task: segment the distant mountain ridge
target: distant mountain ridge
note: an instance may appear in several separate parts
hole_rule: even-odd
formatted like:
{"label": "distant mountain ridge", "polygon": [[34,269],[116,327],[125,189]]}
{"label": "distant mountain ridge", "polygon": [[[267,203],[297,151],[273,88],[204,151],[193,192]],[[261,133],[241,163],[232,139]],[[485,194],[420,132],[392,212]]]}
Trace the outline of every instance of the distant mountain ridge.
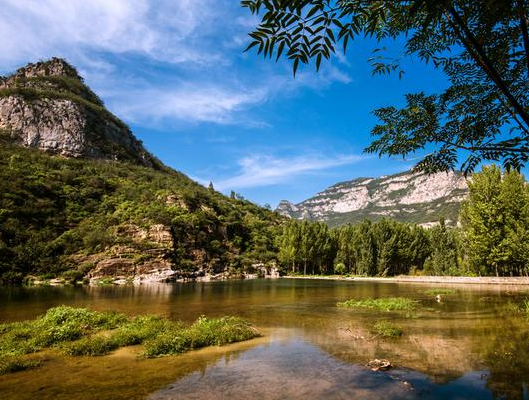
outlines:
{"label": "distant mountain ridge", "polygon": [[29,64],[6,77],[0,77],[0,127],[9,131],[11,138],[21,145],[72,158],[86,158],[130,161],[143,166],[160,167],[161,163],[145,149],[140,141],[136,139],[126,124],[107,110],[99,97],[85,85],[83,79],[74,67],[61,58],[53,58],[47,61]]}
{"label": "distant mountain ridge", "polygon": [[343,224],[360,222],[365,219],[378,220],[384,217],[391,218],[399,221],[429,225],[433,224],[443,216],[451,226],[457,224],[457,217],[461,201],[465,199],[468,193],[468,186],[465,178],[461,173],[451,172],[428,175],[407,171],[398,174],[376,178],[363,177],[348,181],[338,183],[308,199],[297,204],[293,204],[286,200],[282,200],[277,207],[276,211],[283,215],[296,219],[302,219],[327,222],[331,226],[338,226]]}

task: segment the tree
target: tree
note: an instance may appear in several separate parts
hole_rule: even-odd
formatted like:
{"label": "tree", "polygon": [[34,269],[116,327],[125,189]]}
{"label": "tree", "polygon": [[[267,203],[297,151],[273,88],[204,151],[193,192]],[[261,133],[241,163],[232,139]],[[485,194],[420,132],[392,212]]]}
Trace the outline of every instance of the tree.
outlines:
{"label": "tree", "polygon": [[455,231],[446,227],[445,220],[442,218],[439,222],[439,224],[430,229],[429,232],[431,247],[431,254],[425,262],[424,271],[430,275],[460,275],[460,269],[458,268],[457,245]]}
{"label": "tree", "polygon": [[473,179],[469,184],[470,196],[468,201],[462,206],[461,215],[467,260],[471,269],[478,274],[487,275],[527,275],[529,271],[529,190],[522,175],[513,171],[507,171],[502,175],[500,168],[492,166],[483,168],[481,172],[473,175]]}
{"label": "tree", "polygon": [[266,57],[280,58],[284,56],[293,62],[294,76],[300,64],[314,60],[316,69],[342,46],[345,53],[349,43],[363,35],[376,38],[380,42],[404,40],[404,49],[400,57],[389,56],[384,47],[375,49],[371,62],[374,74],[404,73],[402,62],[403,58],[413,57],[442,70],[451,84],[444,92],[436,94],[415,93],[406,95],[406,106],[402,108],[388,107],[377,109],[374,113],[380,121],[371,131],[375,139],[365,151],[392,156],[405,156],[426,150],[431,151],[418,162],[416,168],[427,172],[454,169],[463,155],[465,160],[460,167],[468,174],[483,160],[501,160],[505,167],[521,168],[529,158],[529,67],[528,0],[435,0],[244,0],[241,4],[255,14],[262,15],[260,24],[249,36],[253,39],[246,50],[255,47]]}

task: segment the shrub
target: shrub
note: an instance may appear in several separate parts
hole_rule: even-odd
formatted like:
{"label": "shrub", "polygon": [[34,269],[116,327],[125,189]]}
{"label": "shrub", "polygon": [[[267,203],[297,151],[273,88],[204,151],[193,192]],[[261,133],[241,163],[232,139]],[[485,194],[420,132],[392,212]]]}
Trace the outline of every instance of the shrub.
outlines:
{"label": "shrub", "polygon": [[347,273],[346,267],[344,263],[339,263],[334,266],[334,273],[338,275],[343,275]]}

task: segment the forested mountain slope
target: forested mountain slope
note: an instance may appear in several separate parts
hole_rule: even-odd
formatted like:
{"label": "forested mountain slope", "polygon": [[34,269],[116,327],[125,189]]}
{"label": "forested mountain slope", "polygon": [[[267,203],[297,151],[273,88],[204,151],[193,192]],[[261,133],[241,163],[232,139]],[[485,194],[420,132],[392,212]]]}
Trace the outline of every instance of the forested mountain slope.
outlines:
{"label": "forested mountain slope", "polygon": [[272,232],[283,218],[248,201],[228,198],[191,180],[186,176],[165,166],[149,153],[118,118],[105,109],[100,99],[85,85],[75,69],[63,60],[52,60],[26,66],[10,77],[0,79],[0,282],[17,283],[29,276],[66,278],[74,281],[84,278],[118,280],[167,280],[181,277],[220,273],[238,275],[252,270],[252,264],[270,261],[275,251]]}

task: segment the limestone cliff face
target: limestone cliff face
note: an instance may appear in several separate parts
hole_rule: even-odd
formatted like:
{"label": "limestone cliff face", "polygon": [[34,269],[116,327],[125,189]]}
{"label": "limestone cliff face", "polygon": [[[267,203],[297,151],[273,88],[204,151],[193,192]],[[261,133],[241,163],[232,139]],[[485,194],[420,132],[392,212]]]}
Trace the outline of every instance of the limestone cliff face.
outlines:
{"label": "limestone cliff face", "polygon": [[358,222],[366,218],[375,220],[385,217],[392,218],[405,222],[412,222],[427,225],[435,223],[440,217],[444,217],[448,223],[456,224],[460,202],[466,198],[468,190],[466,179],[460,174],[452,172],[429,175],[409,172],[377,178],[362,178],[333,185],[317,195],[298,204],[293,204],[285,200],[281,202],[276,210],[283,215],[298,219],[325,221],[331,226],[335,226],[351,222]]}
{"label": "limestone cliff face", "polygon": [[83,80],[72,66],[62,59],[54,58],[48,61],[27,65],[8,77],[0,77],[0,128],[8,131],[12,139],[23,146],[37,148],[44,151],[68,157],[78,157],[130,161],[146,166],[154,167],[160,164],[152,155],[148,153],[124,123],[104,108],[102,101],[84,84]]}

